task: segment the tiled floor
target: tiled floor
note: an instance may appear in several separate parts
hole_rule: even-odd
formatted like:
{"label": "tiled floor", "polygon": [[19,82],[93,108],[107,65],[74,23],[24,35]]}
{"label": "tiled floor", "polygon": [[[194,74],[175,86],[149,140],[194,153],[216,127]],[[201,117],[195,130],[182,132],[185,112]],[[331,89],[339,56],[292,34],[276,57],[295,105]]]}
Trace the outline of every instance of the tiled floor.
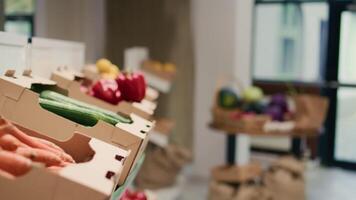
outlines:
{"label": "tiled floor", "polygon": [[[309,166],[306,174],[307,200],[356,200],[356,172],[345,171],[341,169],[331,168],[311,167]],[[206,200],[207,198],[208,179],[199,179],[195,178],[193,179],[189,179],[185,185],[184,191],[181,200]]]}

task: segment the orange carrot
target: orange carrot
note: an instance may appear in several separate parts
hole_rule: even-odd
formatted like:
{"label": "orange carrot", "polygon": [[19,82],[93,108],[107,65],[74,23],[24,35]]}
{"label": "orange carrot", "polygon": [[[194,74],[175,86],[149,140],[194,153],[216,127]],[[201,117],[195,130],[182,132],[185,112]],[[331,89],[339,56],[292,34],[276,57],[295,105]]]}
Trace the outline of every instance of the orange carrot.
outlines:
{"label": "orange carrot", "polygon": [[32,139],[37,140],[37,141],[42,143],[48,146],[49,147],[59,151],[65,152],[64,151],[62,148],[55,144],[47,140],[35,137],[32,137]]}
{"label": "orange carrot", "polygon": [[53,153],[45,150],[32,148],[20,147],[15,151],[15,152],[20,155],[30,159],[33,161],[38,162],[40,162],[44,164],[48,167],[49,166],[60,166],[64,165],[61,163],[63,162],[60,157]]}
{"label": "orange carrot", "polygon": [[31,168],[32,162],[31,160],[20,155],[18,155],[12,152],[2,150],[1,152],[0,150],[0,169],[9,173],[15,176],[20,176],[26,174]]}
{"label": "orange carrot", "polygon": [[13,136],[9,134],[4,134],[0,136],[0,145],[4,150],[13,151],[17,149],[19,147],[28,147],[27,145],[21,142],[16,138]]}
{"label": "orange carrot", "polygon": [[15,177],[11,174],[7,172],[0,169],[0,176],[10,179],[14,179]]}
{"label": "orange carrot", "polygon": [[55,166],[51,166],[46,168],[52,172],[57,173],[62,169],[62,167],[56,166]]}
{"label": "orange carrot", "polygon": [[8,133],[12,135],[22,142],[31,147],[45,150],[50,151],[54,153],[60,157],[65,161],[74,163],[75,162],[73,158],[70,155],[63,152],[50,147],[38,141],[33,139],[34,138],[24,133],[15,126],[13,125],[8,121],[4,119],[0,119],[0,135],[3,134]]}

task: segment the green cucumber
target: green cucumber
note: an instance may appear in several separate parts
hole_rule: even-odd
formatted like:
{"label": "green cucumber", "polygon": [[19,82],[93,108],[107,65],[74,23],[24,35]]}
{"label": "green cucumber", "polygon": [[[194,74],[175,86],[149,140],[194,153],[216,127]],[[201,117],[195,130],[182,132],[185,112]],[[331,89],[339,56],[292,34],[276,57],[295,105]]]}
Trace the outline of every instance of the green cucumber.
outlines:
{"label": "green cucumber", "polygon": [[73,104],[69,104],[64,102],[60,102],[52,100],[47,99],[39,98],[39,103],[41,107],[49,111],[59,115],[70,120],[85,126],[93,126],[100,120],[104,121],[113,125],[115,125],[120,122],[119,121],[118,119],[105,115],[102,113],[97,112],[90,109],[77,106]]}
{"label": "green cucumber", "polygon": [[105,109],[100,108],[96,106],[79,101],[61,94],[53,91],[47,90],[40,92],[40,97],[42,98],[56,101],[70,104],[75,105],[79,107],[85,108],[107,116],[111,118],[114,118],[118,120],[118,122],[123,123],[132,123],[132,121],[130,118],[122,116],[118,114]]}

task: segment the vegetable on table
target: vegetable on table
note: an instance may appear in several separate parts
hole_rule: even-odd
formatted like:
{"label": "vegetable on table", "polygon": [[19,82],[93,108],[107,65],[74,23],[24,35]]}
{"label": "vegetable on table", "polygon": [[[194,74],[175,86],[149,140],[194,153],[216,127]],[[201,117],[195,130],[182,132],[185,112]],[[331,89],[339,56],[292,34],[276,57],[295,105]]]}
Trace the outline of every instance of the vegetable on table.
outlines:
{"label": "vegetable on table", "polygon": [[146,93],[146,82],[144,77],[141,73],[133,72],[134,73],[124,72],[126,73],[121,73],[117,78],[116,80],[118,87],[121,92],[122,98],[127,101],[141,102],[144,98]]}

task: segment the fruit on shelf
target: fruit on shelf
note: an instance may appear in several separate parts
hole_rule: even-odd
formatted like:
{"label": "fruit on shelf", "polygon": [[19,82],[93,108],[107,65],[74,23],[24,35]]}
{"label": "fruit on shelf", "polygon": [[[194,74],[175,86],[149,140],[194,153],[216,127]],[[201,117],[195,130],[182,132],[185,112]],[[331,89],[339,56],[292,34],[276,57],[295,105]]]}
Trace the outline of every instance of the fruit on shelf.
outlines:
{"label": "fruit on shelf", "polygon": [[102,58],[103,59],[99,59],[96,63],[96,66],[98,71],[102,76],[103,78],[108,79],[114,79],[119,75],[120,71],[118,67],[118,66],[115,65],[111,63],[108,59]]}
{"label": "fruit on shelf", "polygon": [[163,69],[163,68],[162,64],[158,61],[149,61],[149,64],[152,65],[152,68],[157,71],[162,71]]}
{"label": "fruit on shelf", "polygon": [[262,92],[261,88],[254,86],[252,86],[250,87],[245,90],[244,91],[242,97],[243,95],[243,100],[247,102],[256,102],[261,100],[264,96],[263,91]]}
{"label": "fruit on shelf", "polygon": [[223,87],[225,88],[220,89],[218,93],[218,105],[223,108],[230,109],[231,109],[235,108],[239,106],[240,100],[238,96],[234,90],[228,87]]}
{"label": "fruit on shelf", "polygon": [[133,72],[124,72],[126,73],[121,73],[117,78],[116,80],[118,87],[121,92],[122,98],[127,101],[141,102],[144,98],[146,94],[146,82],[144,77],[141,73]]}
{"label": "fruit on shelf", "polygon": [[122,100],[122,98],[120,90],[118,90],[118,86],[116,81],[112,79],[102,79],[98,81],[92,86],[90,94],[109,103],[116,105],[117,104]]}
{"label": "fruit on shelf", "polygon": [[168,73],[175,73],[176,71],[176,65],[172,63],[167,63],[163,64],[163,70]]}
{"label": "fruit on shelf", "polygon": [[96,63],[97,68],[100,74],[101,73],[109,73],[110,71],[111,66],[112,64],[108,59],[102,58],[103,59],[99,59]]}

